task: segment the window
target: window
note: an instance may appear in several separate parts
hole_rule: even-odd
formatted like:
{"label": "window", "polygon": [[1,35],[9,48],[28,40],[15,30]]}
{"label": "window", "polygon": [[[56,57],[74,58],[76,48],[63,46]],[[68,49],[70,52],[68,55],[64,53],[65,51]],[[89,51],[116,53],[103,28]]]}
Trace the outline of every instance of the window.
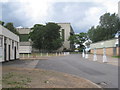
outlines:
{"label": "window", "polygon": [[63,42],[65,37],[64,36],[64,29],[62,29],[62,38]]}

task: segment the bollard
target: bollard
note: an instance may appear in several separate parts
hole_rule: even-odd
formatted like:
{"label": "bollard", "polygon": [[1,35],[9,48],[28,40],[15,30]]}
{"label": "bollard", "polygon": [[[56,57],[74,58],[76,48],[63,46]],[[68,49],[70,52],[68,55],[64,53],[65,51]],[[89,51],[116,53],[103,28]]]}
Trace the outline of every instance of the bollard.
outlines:
{"label": "bollard", "polygon": [[48,57],[48,52],[47,55]]}
{"label": "bollard", "polygon": [[60,57],[60,53],[59,51],[59,55]]}
{"label": "bollard", "polygon": [[84,59],[85,55],[84,50],[83,49],[82,56]]}
{"label": "bollard", "polygon": [[57,53],[56,51],[56,55],[57,57]]}
{"label": "bollard", "polygon": [[24,54],[23,53],[23,58],[25,58]]}
{"label": "bollard", "polygon": [[42,52],[41,55],[42,57]]}
{"label": "bollard", "polygon": [[88,54],[86,52],[85,58],[87,59],[88,58]]}
{"label": "bollard", "polygon": [[93,61],[97,61],[96,49],[94,49],[94,56]]}
{"label": "bollard", "polygon": [[29,52],[28,54],[28,59],[29,57]]}
{"label": "bollard", "polygon": [[106,53],[106,49],[104,47],[103,50],[103,63],[106,63],[107,61]]}

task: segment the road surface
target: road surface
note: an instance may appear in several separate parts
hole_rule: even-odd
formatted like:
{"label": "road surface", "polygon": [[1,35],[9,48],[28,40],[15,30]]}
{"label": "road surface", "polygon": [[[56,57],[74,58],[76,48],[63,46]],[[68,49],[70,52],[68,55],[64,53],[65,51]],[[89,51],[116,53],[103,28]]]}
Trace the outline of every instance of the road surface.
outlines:
{"label": "road surface", "polygon": [[47,60],[19,60],[8,62],[3,64],[3,66],[13,66],[22,67],[44,69],[48,70],[52,70],[60,72],[64,72],[70,74],[82,77],[87,79],[105,88],[118,88],[118,67],[116,66],[103,63],[96,62],[87,60],[87,59],[82,58],[80,54],[70,54],[72,55],[63,56],[53,57]]}
{"label": "road surface", "polygon": [[53,70],[61,72],[63,72],[78,76],[83,77],[92,81],[93,82],[98,84],[105,88],[117,88],[118,86],[118,67],[116,66],[110,65],[108,64],[95,62],[87,60],[82,58],[81,55],[77,54],[78,55],[74,54],[71,55],[58,57],[52,58],[48,60],[40,60],[36,66],[35,68],[40,68],[49,70]]}

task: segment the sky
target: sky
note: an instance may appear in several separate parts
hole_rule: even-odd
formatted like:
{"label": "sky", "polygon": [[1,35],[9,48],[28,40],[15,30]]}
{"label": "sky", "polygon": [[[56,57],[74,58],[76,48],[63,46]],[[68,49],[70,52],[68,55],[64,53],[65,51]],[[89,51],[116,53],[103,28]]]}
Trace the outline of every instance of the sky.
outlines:
{"label": "sky", "polygon": [[62,23],[71,23],[71,27],[72,26],[75,33],[86,32],[93,26],[95,26],[99,24],[99,20],[100,16],[108,12],[112,14],[115,13],[117,14],[118,12],[118,4],[119,0],[3,0],[1,1],[0,2],[0,20],[4,21],[5,23],[9,22],[13,22],[15,27],[20,27],[18,26],[27,27],[31,27],[35,24],[44,24],[49,22]]}

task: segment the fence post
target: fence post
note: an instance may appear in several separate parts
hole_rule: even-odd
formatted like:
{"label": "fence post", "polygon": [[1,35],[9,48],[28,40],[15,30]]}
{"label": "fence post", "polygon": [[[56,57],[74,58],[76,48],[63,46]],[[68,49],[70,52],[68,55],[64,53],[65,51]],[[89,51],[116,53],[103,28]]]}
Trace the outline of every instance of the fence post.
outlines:
{"label": "fence post", "polygon": [[48,57],[48,52],[47,55]]}
{"label": "fence post", "polygon": [[41,55],[42,57],[42,52]]}
{"label": "fence post", "polygon": [[28,59],[29,57],[29,52],[28,54]]}
{"label": "fence post", "polygon": [[57,53],[56,51],[56,55],[57,57]]}
{"label": "fence post", "polygon": [[23,57],[24,59],[24,55],[23,53]]}

